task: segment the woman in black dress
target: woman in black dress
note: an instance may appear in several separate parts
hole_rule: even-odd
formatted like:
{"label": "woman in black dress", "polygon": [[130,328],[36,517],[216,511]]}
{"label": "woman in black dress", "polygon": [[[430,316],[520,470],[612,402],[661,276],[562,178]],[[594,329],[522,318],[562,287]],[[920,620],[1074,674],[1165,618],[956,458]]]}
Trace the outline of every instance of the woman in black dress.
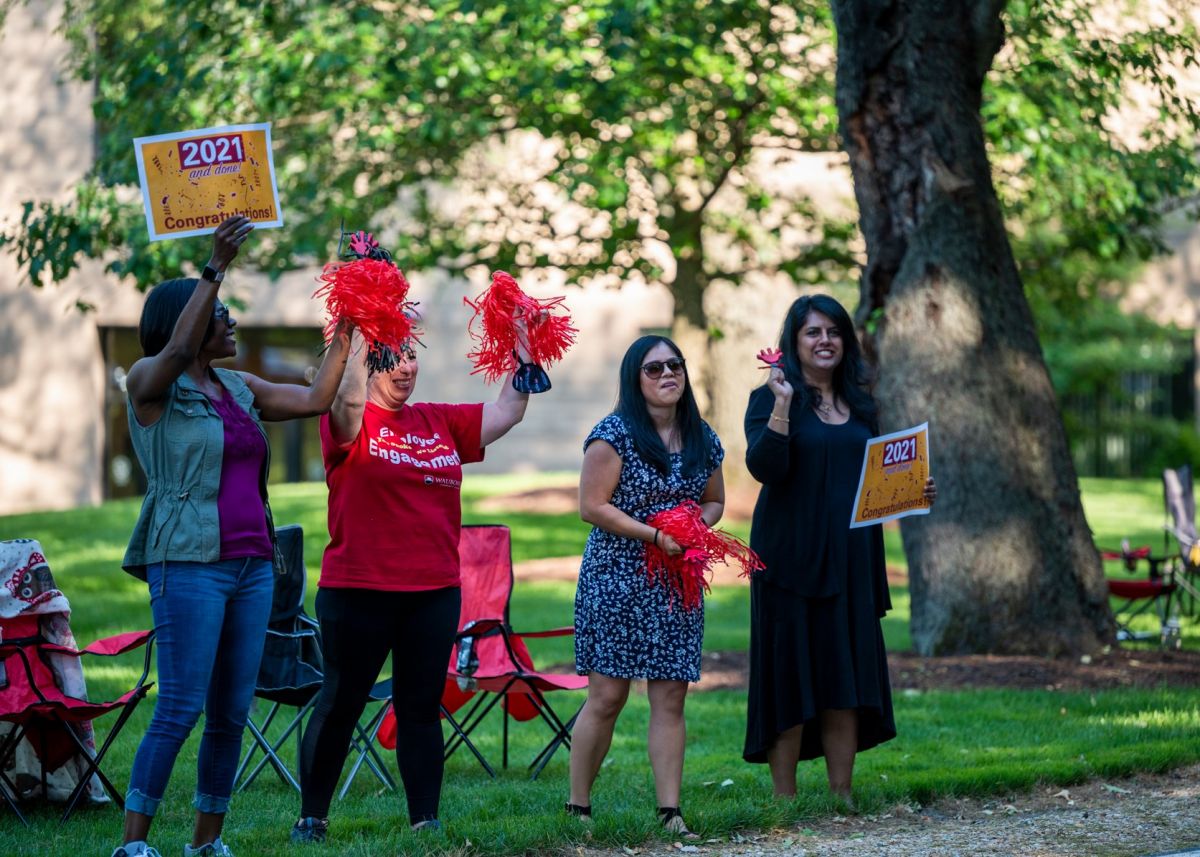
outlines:
{"label": "woman in black dress", "polygon": [[[832,297],[818,295],[796,299],[785,317],[779,345],[784,357],[763,386],[752,391],[745,419],[748,470],[762,485],[752,521],[751,544],[767,567],[752,579],[750,676],[745,760],[769,764],[776,796],[795,795],[797,762],[824,756],[831,791],[849,803],[855,754],[891,739],[896,733],[880,618],[890,609],[881,526],[848,528],[866,443],[878,431],[877,408],[866,386],[866,373],[851,318]],[[924,492],[932,501],[937,491],[931,478]]]}

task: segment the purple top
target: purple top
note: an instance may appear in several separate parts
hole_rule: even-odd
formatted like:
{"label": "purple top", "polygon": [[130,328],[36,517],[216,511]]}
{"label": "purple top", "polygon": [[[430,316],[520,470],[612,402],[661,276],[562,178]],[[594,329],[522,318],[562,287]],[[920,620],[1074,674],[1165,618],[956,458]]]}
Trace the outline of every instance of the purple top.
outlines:
{"label": "purple top", "polygon": [[260,476],[265,460],[267,450],[265,437],[249,415],[235,402],[233,396],[227,392],[220,400],[210,400],[223,422],[224,446],[218,505],[222,560],[250,557],[270,558],[274,553],[268,530],[263,500],[260,491]]}

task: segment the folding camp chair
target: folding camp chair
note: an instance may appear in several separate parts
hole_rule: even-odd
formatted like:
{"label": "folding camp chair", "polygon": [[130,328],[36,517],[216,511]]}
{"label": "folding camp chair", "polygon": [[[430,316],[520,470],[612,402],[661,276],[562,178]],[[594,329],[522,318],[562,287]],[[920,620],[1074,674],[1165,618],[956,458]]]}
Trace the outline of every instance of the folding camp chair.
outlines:
{"label": "folding camp chair", "polygon": [[[277,543],[283,563],[281,571],[276,575],[272,606],[262,660],[256,684],[255,697],[271,704],[265,715],[256,721],[253,716],[248,719],[247,729],[253,739],[236,772],[237,792],[246,789],[269,764],[283,782],[300,791],[298,780],[281,755],[282,748],[294,734],[298,759],[306,719],[312,710],[323,681],[323,667],[318,623],[306,614],[304,607],[307,577],[303,556],[303,531],[299,525],[287,525],[276,529]],[[376,754],[370,765],[373,772],[386,787],[395,788],[394,782]],[[371,746],[371,731],[360,725],[354,739],[353,749]],[[276,718],[287,709],[296,709],[284,722],[276,723]],[[252,761],[261,754],[262,758],[251,768]],[[387,700],[390,689],[378,699]]]}
{"label": "folding camp chair", "polygon": [[[448,743],[444,758],[447,760],[457,746],[466,746],[489,775],[494,779],[496,774],[494,769],[472,741],[467,736],[453,714],[468,700],[473,696],[473,692],[463,690],[456,679],[448,676],[445,683],[440,708],[440,716],[451,725],[454,735],[451,740],[457,742],[453,747]],[[396,750],[398,725],[389,699],[387,703],[370,722],[374,725],[374,734],[380,745],[389,750]],[[366,758],[366,751],[364,747],[343,789],[343,796],[354,774]],[[390,695],[392,680],[388,679],[386,684]]]}
{"label": "folding camp chair", "polygon": [[[1100,550],[1102,559],[1108,561],[1120,561],[1128,572],[1136,572],[1140,563],[1146,563],[1148,573],[1143,577],[1107,577],[1106,581],[1110,596],[1118,602],[1113,614],[1117,627],[1117,642],[1158,639],[1165,640],[1165,631],[1176,586],[1172,558],[1166,555],[1154,556],[1149,546],[1131,548],[1127,540],[1122,540],[1121,550]],[[1152,610],[1159,620],[1159,630],[1135,631],[1132,627],[1132,619]]]}
{"label": "folding camp chair", "polygon": [[1168,539],[1173,539],[1178,549],[1178,553],[1175,559],[1175,581],[1179,590],[1179,604],[1190,616],[1195,614],[1197,602],[1200,598],[1200,543],[1195,522],[1196,509],[1191,467],[1186,465],[1176,469],[1166,468],[1163,473],[1165,507],[1168,520],[1164,527]]}
{"label": "folding camp chair", "polygon": [[350,748],[350,754],[354,760],[339,792],[339,799],[345,798],[358,772],[365,764],[382,784],[389,789],[395,790],[395,782],[387,768],[383,759],[375,747],[375,738],[385,717],[389,713],[393,679],[389,678],[378,682],[373,686],[368,698],[367,719],[365,725],[361,719],[356,725]]}
{"label": "folding camp chair", "polygon": [[[6,772],[23,739],[33,747],[40,766],[42,794],[47,794],[46,776],[75,759],[77,767],[76,784],[67,799],[62,821],[70,817],[94,777],[117,805],[124,808],[123,797],[101,768],[106,755],[140,700],[144,699],[153,683],[148,683],[153,631],[128,632],[96,641],[83,649],[47,640],[43,622],[65,622],[65,613],[38,612],[38,608],[66,600],[57,589],[39,588],[35,580],[51,581],[45,559],[36,541],[3,542],[5,557],[26,556],[15,568],[5,567],[6,609],[0,612],[0,720],[12,725],[0,741],[0,796],[22,821],[26,821],[17,804],[22,792]],[[85,655],[116,656],[144,646],[145,652],[142,672],[134,687],[110,702],[92,702],[83,696],[81,657]],[[91,721],[113,711],[119,713],[99,751],[90,746]],[[60,677],[69,673],[77,678],[65,683]]]}
{"label": "folding camp chair", "polygon": [[[507,769],[509,720],[528,721],[539,717],[551,731],[551,738],[529,765],[535,779],[559,747],[570,743],[570,734],[579,710],[567,720],[560,718],[546,699],[545,693],[557,690],[579,690],[587,688],[588,677],[562,673],[547,673],[536,669],[524,640],[532,638],[573,635],[573,627],[528,633],[513,633],[508,619],[513,586],[510,531],[505,525],[463,526],[460,544],[460,563],[462,571],[462,606],[459,625],[460,631],[451,654],[443,711],[455,732],[446,745],[446,758],[466,744],[490,772],[490,768],[469,738],[497,703],[502,703],[502,764]],[[452,715],[476,693],[478,697],[459,721]]]}
{"label": "folding camp chair", "polygon": [[[271,704],[264,717],[256,721],[254,715],[248,718],[247,729],[252,739],[235,775],[236,791],[242,791],[252,783],[268,763],[282,781],[299,791],[299,783],[280,755],[281,748],[295,734],[298,759],[303,724],[314,704],[324,678],[317,623],[304,612],[307,577],[303,556],[303,531],[299,525],[287,525],[276,529],[277,546],[283,562],[275,577],[272,606],[260,669],[256,682],[255,697]],[[295,709],[279,733],[271,738],[267,737],[278,715],[287,709]],[[248,767],[259,753],[261,758],[252,770]]]}

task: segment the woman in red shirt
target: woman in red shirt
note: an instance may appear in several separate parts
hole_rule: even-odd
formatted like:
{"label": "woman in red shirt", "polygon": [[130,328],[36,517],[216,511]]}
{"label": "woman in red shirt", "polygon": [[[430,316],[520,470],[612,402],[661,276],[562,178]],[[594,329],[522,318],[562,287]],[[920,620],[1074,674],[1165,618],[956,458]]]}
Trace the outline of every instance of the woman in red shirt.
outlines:
{"label": "woman in red shirt", "polygon": [[[398,668],[393,699],[398,728],[397,757],[413,829],[436,829],[443,769],[443,742],[439,706],[460,611],[459,560],[462,464],[483,460],[485,448],[522,420],[528,403],[527,384],[505,383],[494,403],[459,405],[410,401],[420,369],[415,351],[406,345],[397,353],[377,345],[367,350],[356,336],[357,353],[353,354],[332,408],[320,424],[329,495],[330,542],[324,554],[316,608],[321,627],[325,680],[304,737],[301,758],[302,808],[291,835],[296,842],[321,842],[326,836],[328,810],[356,724],[389,652]],[[519,356],[526,365],[530,357],[523,347]]]}

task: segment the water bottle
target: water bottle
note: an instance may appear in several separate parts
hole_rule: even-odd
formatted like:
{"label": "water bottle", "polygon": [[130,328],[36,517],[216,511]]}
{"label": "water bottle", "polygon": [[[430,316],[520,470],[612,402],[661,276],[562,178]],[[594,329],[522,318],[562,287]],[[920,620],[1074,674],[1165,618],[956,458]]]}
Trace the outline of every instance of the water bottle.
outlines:
{"label": "water bottle", "polygon": [[1162,630],[1162,648],[1171,651],[1176,651],[1182,649],[1182,638],[1180,621],[1177,616],[1172,616],[1165,623]]}
{"label": "water bottle", "polygon": [[[478,653],[474,647],[474,636],[468,635],[460,638],[456,663],[456,672],[464,676],[471,676],[478,669],[479,663]],[[470,630],[476,622],[469,622],[462,630]]]}

